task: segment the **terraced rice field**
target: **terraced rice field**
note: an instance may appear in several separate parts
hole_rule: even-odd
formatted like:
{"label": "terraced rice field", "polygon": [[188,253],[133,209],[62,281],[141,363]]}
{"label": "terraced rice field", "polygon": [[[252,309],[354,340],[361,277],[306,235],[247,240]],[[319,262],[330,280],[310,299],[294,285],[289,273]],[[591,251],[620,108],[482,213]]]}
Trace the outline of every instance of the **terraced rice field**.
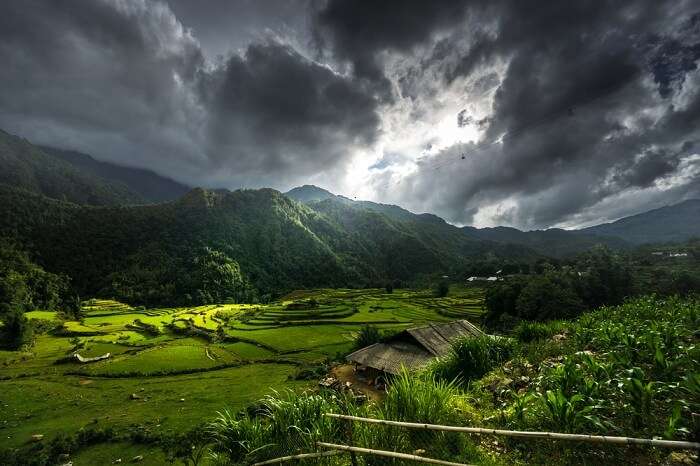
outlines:
{"label": "terraced rice field", "polygon": [[[145,425],[153,432],[163,434],[182,432],[210,419],[221,409],[239,410],[272,390],[303,390],[316,382],[295,379],[295,373],[305,366],[343,357],[351,349],[354,336],[363,325],[370,324],[383,329],[399,330],[424,323],[468,318],[477,324],[483,311],[483,292],[476,288],[452,289],[447,298],[433,298],[428,291],[395,290],[391,295],[382,290],[322,290],[298,291],[268,305],[220,304],[185,308],[143,309],[108,300],[92,299],[84,303],[84,319],[80,321],[60,321],[56,313],[41,311],[29,312],[29,318],[53,321],[56,329],[37,338],[34,347],[27,353],[0,351],[0,438],[2,447],[18,447],[26,443],[32,434],[44,434],[48,439],[60,433],[72,434],[86,426],[108,426],[121,430]],[[73,461],[75,465],[90,464],[88,458],[112,455],[109,448],[95,447]],[[110,353],[110,357],[99,362],[80,364],[71,357],[74,352],[89,358]]]}

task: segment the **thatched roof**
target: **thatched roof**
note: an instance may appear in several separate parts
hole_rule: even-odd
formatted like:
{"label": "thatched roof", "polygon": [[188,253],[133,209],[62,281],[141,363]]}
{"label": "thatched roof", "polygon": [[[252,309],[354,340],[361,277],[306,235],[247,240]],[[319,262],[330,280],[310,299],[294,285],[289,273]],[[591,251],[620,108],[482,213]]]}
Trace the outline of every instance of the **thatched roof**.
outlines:
{"label": "thatched roof", "polygon": [[447,323],[434,324],[408,329],[400,333],[390,340],[384,343],[376,343],[347,355],[347,360],[353,362],[382,371],[394,374],[398,374],[402,366],[409,370],[417,369],[425,365],[436,357],[444,355],[449,351],[453,342],[461,337],[477,337],[483,335],[482,331],[466,320],[460,320]]}
{"label": "thatched roof", "polygon": [[347,356],[347,360],[382,371],[394,374],[398,374],[403,366],[407,369],[412,370],[422,367],[432,359],[432,355],[427,351],[419,346],[408,342],[400,341],[385,343],[376,343],[354,352]]}
{"label": "thatched roof", "polygon": [[437,324],[430,324],[426,326],[408,329],[405,331],[422,346],[435,356],[441,356],[446,354],[450,350],[452,342],[462,337],[477,337],[483,335],[482,331],[466,320],[458,320],[447,323]]}

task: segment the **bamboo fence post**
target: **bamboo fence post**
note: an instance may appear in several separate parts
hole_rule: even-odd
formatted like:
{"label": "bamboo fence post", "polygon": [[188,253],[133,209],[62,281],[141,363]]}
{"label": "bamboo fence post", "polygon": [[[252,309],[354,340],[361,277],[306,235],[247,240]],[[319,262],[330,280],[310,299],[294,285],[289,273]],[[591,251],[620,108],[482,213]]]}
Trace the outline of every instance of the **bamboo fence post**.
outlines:
{"label": "bamboo fence post", "polygon": [[[347,443],[351,445],[353,444],[353,420],[347,418],[346,431],[347,439]],[[350,455],[351,461],[352,466],[358,466],[357,459],[356,455],[354,451],[349,451]]]}

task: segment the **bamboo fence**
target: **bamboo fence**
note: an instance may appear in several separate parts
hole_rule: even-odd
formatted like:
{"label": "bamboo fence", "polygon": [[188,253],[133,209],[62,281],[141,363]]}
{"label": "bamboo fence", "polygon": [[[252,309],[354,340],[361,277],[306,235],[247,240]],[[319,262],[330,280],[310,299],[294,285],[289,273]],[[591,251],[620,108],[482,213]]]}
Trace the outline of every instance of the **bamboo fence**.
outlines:
{"label": "bamboo fence", "polygon": [[485,434],[535,439],[563,440],[624,445],[641,445],[673,449],[681,449],[700,450],[700,443],[696,442],[680,441],[613,436],[600,436],[584,434],[573,434],[552,432],[518,431],[470,427],[448,426],[394,421],[360,417],[330,413],[326,413],[325,416],[343,420],[402,427],[415,429],[456,432],[475,434]]}
{"label": "bamboo fence", "polygon": [[322,447],[357,453],[388,457],[426,463],[448,466],[475,466],[462,463],[458,463],[442,460],[423,457],[417,455],[395,452],[350,446],[338,444],[334,444],[321,442],[317,442],[317,445]]}
{"label": "bamboo fence", "polygon": [[312,453],[308,453],[286,456],[264,461],[262,462],[255,463],[251,466],[261,466],[266,465],[277,464],[282,463],[288,461],[306,459],[325,457],[337,455],[343,453],[339,448],[334,450]]}

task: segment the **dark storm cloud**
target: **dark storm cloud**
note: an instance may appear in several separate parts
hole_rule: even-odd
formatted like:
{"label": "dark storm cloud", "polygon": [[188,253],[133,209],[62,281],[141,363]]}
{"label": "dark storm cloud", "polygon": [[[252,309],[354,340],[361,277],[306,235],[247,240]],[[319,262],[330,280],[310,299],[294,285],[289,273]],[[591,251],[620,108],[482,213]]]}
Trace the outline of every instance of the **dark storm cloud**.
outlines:
{"label": "dark storm cloud", "polygon": [[374,84],[377,91],[386,99],[392,99],[391,85],[384,72],[379,53],[383,51],[409,52],[411,48],[428,40],[437,29],[454,25],[463,20],[467,7],[467,2],[452,0],[386,0],[371,3],[359,1],[329,0],[315,17],[316,38],[322,47],[328,45],[338,59],[350,62],[357,77],[369,80]]}
{"label": "dark storm cloud", "polygon": [[93,1],[89,2],[67,1],[63,2],[30,0],[4,3],[0,20],[0,126],[29,138],[35,142],[62,146],[89,151],[101,157],[132,165],[145,166],[167,172],[187,165],[196,154],[193,130],[189,125],[196,113],[188,104],[187,89],[181,84],[192,80],[203,62],[201,52],[195,40],[182,29],[175,18],[163,4],[140,1],[122,2]]}
{"label": "dark storm cloud", "polygon": [[[467,18],[460,24],[428,20],[416,40],[425,39],[442,27],[452,28],[428,56],[395,80],[403,86],[418,89],[426,84],[420,77],[435,69],[441,70],[445,86],[460,79],[476,76],[500,62],[505,62],[482,143],[471,149],[469,160],[457,163],[460,153],[471,148],[459,146],[448,149],[429,163],[419,164],[418,172],[403,184],[412,199],[424,199],[419,208],[431,207],[456,222],[473,222],[473,206],[499,203],[512,206],[499,212],[501,220],[521,226],[545,226],[565,221],[630,188],[651,187],[681,168],[690,174],[693,169],[681,163],[689,154],[677,148],[685,140],[698,138],[698,94],[691,92],[698,84],[686,82],[700,57],[699,23],[691,2],[664,3],[651,1],[567,2],[555,1],[532,3],[513,1],[469,2],[466,15],[456,14],[453,8],[444,8],[456,18]],[[342,58],[349,54],[344,50],[360,50],[359,57],[374,57],[393,46],[390,40],[349,39],[349,28],[341,27],[335,47]],[[654,202],[674,201],[685,196],[698,194],[697,183],[686,183],[686,188],[659,190]],[[385,28],[378,32],[379,38],[390,37],[393,30]],[[470,122],[468,114],[457,115],[458,122]],[[433,168],[445,163],[453,164],[447,171]],[[374,37],[373,31],[363,30],[362,37]],[[602,218],[608,214],[601,209],[598,213]],[[503,143],[492,144],[504,135]],[[434,11],[433,18],[443,17]]]}
{"label": "dark storm cloud", "polygon": [[290,47],[271,40],[249,46],[242,57],[234,53],[224,61],[208,62],[198,40],[184,27],[166,3],[142,0],[96,0],[91,2],[30,0],[5,4],[0,21],[0,127],[26,137],[35,142],[81,150],[119,163],[150,168],[188,183],[236,188],[242,186],[274,186],[282,189],[342,166],[353,146],[371,144],[377,133],[376,103],[357,82],[309,60]]}
{"label": "dark storm cloud", "polygon": [[203,82],[204,103],[210,108],[212,156],[223,163],[230,158],[235,158],[237,168],[260,175],[291,178],[331,168],[344,162],[343,155],[349,148],[370,145],[375,139],[379,122],[376,112],[376,103],[357,82],[338,75],[326,67],[308,60],[289,47],[275,43],[250,45],[244,56],[234,56],[220,69]]}
{"label": "dark storm cloud", "polygon": [[219,55],[227,56],[233,51],[247,48],[249,43],[259,40],[261,35],[268,31],[289,37],[298,37],[300,42],[307,42],[309,12],[312,0],[172,0],[167,0],[174,13],[186,28],[191,28],[207,54],[212,57]]}

